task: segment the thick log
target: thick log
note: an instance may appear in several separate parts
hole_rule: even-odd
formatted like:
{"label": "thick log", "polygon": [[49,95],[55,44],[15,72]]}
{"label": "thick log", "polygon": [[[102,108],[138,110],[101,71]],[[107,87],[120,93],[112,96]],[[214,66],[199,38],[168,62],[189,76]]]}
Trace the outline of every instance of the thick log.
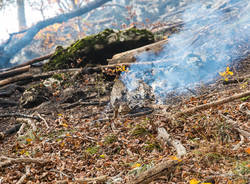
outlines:
{"label": "thick log", "polygon": [[168,43],[167,42],[167,40],[164,40],[151,44],[131,50],[117,54],[112,57],[112,59],[107,59],[109,65],[123,63],[132,63],[136,61],[136,55],[143,52],[148,52],[150,51],[156,53],[160,52],[163,48],[164,44]]}
{"label": "thick log", "polygon": [[4,72],[2,73],[9,71],[11,71],[15,69],[23,67],[29,65],[31,65],[38,62],[43,61],[50,58],[53,54],[49,54],[47,55],[46,55],[36,58],[33,59],[23,63],[10,68],[8,68],[0,69],[0,72]]}
{"label": "thick log", "polygon": [[34,80],[32,81],[48,78],[55,74],[60,73],[73,72],[77,72],[82,70],[78,68],[75,69],[65,69],[53,71],[43,73],[35,75],[30,74],[30,73],[18,75],[18,76],[11,77],[3,80],[0,80],[0,86],[2,86],[19,81],[29,81]]}
{"label": "thick log", "polygon": [[29,65],[22,67],[13,69],[11,70],[0,73],[0,78],[5,78],[17,75],[25,72],[29,71],[30,67],[30,65]]}
{"label": "thick log", "polygon": [[5,79],[0,81],[0,86],[2,86],[12,83],[22,80],[24,80],[32,78],[32,74],[24,74],[16,76],[9,78]]}

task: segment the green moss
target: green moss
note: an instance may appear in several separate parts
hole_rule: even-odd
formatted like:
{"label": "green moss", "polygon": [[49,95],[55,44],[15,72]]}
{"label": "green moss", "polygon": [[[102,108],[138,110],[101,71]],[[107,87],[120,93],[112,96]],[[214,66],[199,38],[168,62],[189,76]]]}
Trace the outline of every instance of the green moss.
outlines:
{"label": "green moss", "polygon": [[211,153],[207,153],[206,156],[207,160],[211,161],[212,162],[218,162],[223,159],[222,155],[218,153],[214,152],[209,152]]}
{"label": "green moss", "polygon": [[105,137],[104,139],[104,143],[107,144],[111,144],[116,141],[117,141],[117,137],[115,135],[111,134],[111,135]]}
{"label": "green moss", "polygon": [[55,79],[56,79],[60,81],[63,80],[62,74],[60,73],[56,74],[55,74],[51,77]]}
{"label": "green moss", "polygon": [[134,136],[141,136],[145,135],[149,133],[144,127],[140,125],[135,125],[137,126],[133,129],[132,134]]}
{"label": "green moss", "polygon": [[149,143],[151,142],[147,142],[145,146],[145,149],[148,151],[153,151],[155,149],[159,151],[162,151],[162,149],[159,143],[155,142]]}
{"label": "green moss", "polygon": [[247,97],[243,97],[242,96],[241,101],[243,101],[243,102],[248,100],[249,98],[250,100],[250,96],[245,96]]}
{"label": "green moss", "polygon": [[150,32],[144,29],[131,28],[131,29],[120,31],[115,31],[111,29],[107,29],[103,31],[98,34],[85,37],[82,39],[77,41],[67,48],[65,49],[61,46],[57,47],[55,52],[50,59],[48,63],[43,66],[44,71],[76,67],[84,67],[87,63],[96,64],[103,64],[101,65],[107,64],[107,59],[112,57],[114,54],[140,47],[144,45],[149,44],[154,42],[154,35]]}
{"label": "green moss", "polygon": [[236,165],[234,172],[235,174],[242,175],[249,175],[250,173],[249,165],[250,161],[248,159],[247,161],[237,162]]}
{"label": "green moss", "polygon": [[85,152],[91,155],[95,154],[99,151],[99,147],[97,146],[92,146],[94,147],[90,147],[85,150]]}

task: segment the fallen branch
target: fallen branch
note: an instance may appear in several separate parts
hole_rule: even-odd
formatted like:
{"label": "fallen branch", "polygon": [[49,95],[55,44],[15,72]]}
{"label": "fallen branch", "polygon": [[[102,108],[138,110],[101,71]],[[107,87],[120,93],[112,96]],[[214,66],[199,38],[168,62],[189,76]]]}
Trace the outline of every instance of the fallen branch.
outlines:
{"label": "fallen branch", "polygon": [[156,138],[161,139],[161,138],[165,141],[170,145],[173,146],[176,150],[177,151],[177,155],[179,158],[183,156],[187,153],[186,150],[186,148],[182,145],[180,141],[172,138],[164,128],[158,128],[158,137]]}
{"label": "fallen branch", "polygon": [[191,114],[198,111],[203,110],[209,109],[209,108],[213,107],[226,103],[233,101],[240,98],[245,97],[250,95],[250,91],[246,91],[246,92],[238,94],[236,94],[232,96],[226,98],[213,102],[205,104],[185,110],[174,115],[174,117],[179,117],[183,115]]}
{"label": "fallen branch", "polygon": [[103,182],[107,180],[108,178],[108,176],[106,175],[102,175],[104,176],[101,176],[93,178],[81,178],[83,179],[79,178],[75,178],[75,180],[77,183],[81,183],[96,182]]}
{"label": "fallen branch", "polygon": [[52,71],[40,74],[35,75],[29,74],[23,74],[16,76],[5,79],[0,81],[0,86],[2,86],[19,81],[34,81],[47,78],[53,76],[54,74],[61,73],[73,72],[77,72],[81,70],[80,68],[76,68],[72,69],[65,69]]}
{"label": "fallen branch", "polygon": [[179,162],[175,160],[167,160],[169,161],[164,161],[158,164],[152,168],[144,172],[138,176],[132,179],[130,183],[133,184],[146,184],[150,183],[150,182],[155,180],[162,176],[166,176],[169,177],[174,173],[176,168],[182,162]]}
{"label": "fallen branch", "polygon": [[17,183],[18,184],[22,184],[26,178],[30,175],[30,167],[28,166],[26,166],[26,173],[21,177]]}
{"label": "fallen branch", "polygon": [[22,80],[31,79],[32,78],[32,74],[24,74],[16,76],[9,78],[5,79],[0,81],[0,86],[2,86],[12,83]]}
{"label": "fallen branch", "polygon": [[241,134],[240,136],[240,140],[241,139],[239,143],[233,147],[233,150],[237,150],[241,147],[244,142],[244,138]]}
{"label": "fallen branch", "polygon": [[160,52],[163,48],[164,44],[166,44],[167,40],[164,40],[151,44],[131,50],[117,54],[112,57],[112,59],[107,59],[109,64],[129,63],[133,63],[136,59],[136,55],[137,55],[142,52],[147,51],[151,51],[155,53],[156,53]]}
{"label": "fallen branch", "polygon": [[19,104],[15,101],[14,101],[6,99],[0,99],[0,107],[7,107],[12,106],[16,106]]}
{"label": "fallen branch", "polygon": [[17,68],[7,71],[0,73],[0,78],[4,78],[13,76],[18,75],[25,72],[29,71],[30,67],[30,65],[26,66],[23,67]]}
{"label": "fallen branch", "polygon": [[24,92],[25,90],[25,88],[14,84],[12,85],[10,85],[4,88],[1,88],[0,91],[0,97],[7,97],[11,96],[17,89],[19,92]]}
{"label": "fallen branch", "polygon": [[0,118],[9,117],[14,117],[29,118],[34,119],[38,121],[42,120],[40,118],[36,116],[32,116],[24,114],[18,113],[7,113],[5,114],[0,114]]}
{"label": "fallen branch", "polygon": [[102,106],[108,104],[108,101],[101,102],[97,101],[91,102],[84,102],[80,100],[76,102],[71,104],[62,106],[63,109],[69,109],[75,107],[79,105],[85,106],[92,105],[97,105]]}
{"label": "fallen branch", "polygon": [[237,132],[245,137],[249,140],[250,140],[250,135],[249,131],[247,131],[240,129],[237,122],[226,116],[222,114],[219,114],[228,121],[226,122],[229,123],[232,127],[233,129],[237,131]]}
{"label": "fallen branch", "polygon": [[45,117],[44,119],[38,112],[35,112],[34,115],[37,115],[44,123],[47,129],[49,129],[50,128],[46,120],[45,121]]}
{"label": "fallen branch", "polygon": [[3,156],[2,157],[1,155],[0,160],[6,160],[2,162],[0,162],[0,168],[8,165],[20,163],[28,163],[43,164],[49,161],[44,159],[27,158],[11,158]]}
{"label": "fallen branch", "polygon": [[22,124],[17,124],[13,126],[9,129],[3,132],[0,132],[0,140],[7,136],[17,132],[17,130],[18,132]]}

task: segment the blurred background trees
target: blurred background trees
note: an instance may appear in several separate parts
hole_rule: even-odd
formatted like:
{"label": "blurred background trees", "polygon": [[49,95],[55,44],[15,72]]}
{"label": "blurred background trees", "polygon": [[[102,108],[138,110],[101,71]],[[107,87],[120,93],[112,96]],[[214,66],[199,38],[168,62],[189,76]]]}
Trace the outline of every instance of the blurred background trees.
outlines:
{"label": "blurred background trees", "polygon": [[[151,29],[158,26],[162,26],[170,21],[175,21],[173,19],[180,19],[178,12],[175,17],[171,16],[171,20],[166,15],[172,12],[174,12],[184,7],[193,0],[139,0],[110,0],[96,6],[96,8],[90,10],[85,13],[70,19],[66,19],[60,23],[49,23],[48,19],[61,15],[65,15],[71,13],[89,5],[90,3],[102,1],[100,0],[0,0],[0,11],[7,19],[11,16],[16,16],[16,24],[17,29],[14,31],[8,31],[9,36],[3,37],[0,36],[0,40],[5,40],[0,43],[0,68],[10,65],[13,63],[23,62],[28,59],[50,53],[54,50],[57,45],[61,45],[65,46],[70,44],[76,40],[81,38],[87,35],[96,33],[106,28],[119,29],[123,29],[129,26],[134,25],[140,28],[144,28]],[[35,24],[40,21],[48,22],[48,25],[41,28],[36,27],[36,33],[37,32],[31,42],[25,45],[21,43],[22,48],[12,54],[9,61],[3,63],[1,57],[3,58],[6,51],[21,40]],[[6,30],[8,30],[8,25],[2,25],[6,26]],[[15,58],[12,56],[18,54]],[[20,33],[12,33],[16,31]]]}

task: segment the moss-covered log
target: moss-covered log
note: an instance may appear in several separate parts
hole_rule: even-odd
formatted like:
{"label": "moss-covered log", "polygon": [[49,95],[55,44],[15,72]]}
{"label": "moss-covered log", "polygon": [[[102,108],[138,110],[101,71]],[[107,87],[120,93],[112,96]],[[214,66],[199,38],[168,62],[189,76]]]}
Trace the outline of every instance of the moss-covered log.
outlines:
{"label": "moss-covered log", "polygon": [[154,35],[149,31],[142,29],[131,28],[126,30],[121,31],[117,31],[109,29],[107,29],[100,33],[95,35],[88,36],[82,39],[77,41],[67,48],[65,49],[59,45],[47,64],[44,65],[44,70],[46,71],[58,69],[62,69],[76,67],[83,67],[87,64],[100,64],[104,65],[107,64],[107,59],[111,59],[114,54],[122,52],[143,46],[154,42]]}

